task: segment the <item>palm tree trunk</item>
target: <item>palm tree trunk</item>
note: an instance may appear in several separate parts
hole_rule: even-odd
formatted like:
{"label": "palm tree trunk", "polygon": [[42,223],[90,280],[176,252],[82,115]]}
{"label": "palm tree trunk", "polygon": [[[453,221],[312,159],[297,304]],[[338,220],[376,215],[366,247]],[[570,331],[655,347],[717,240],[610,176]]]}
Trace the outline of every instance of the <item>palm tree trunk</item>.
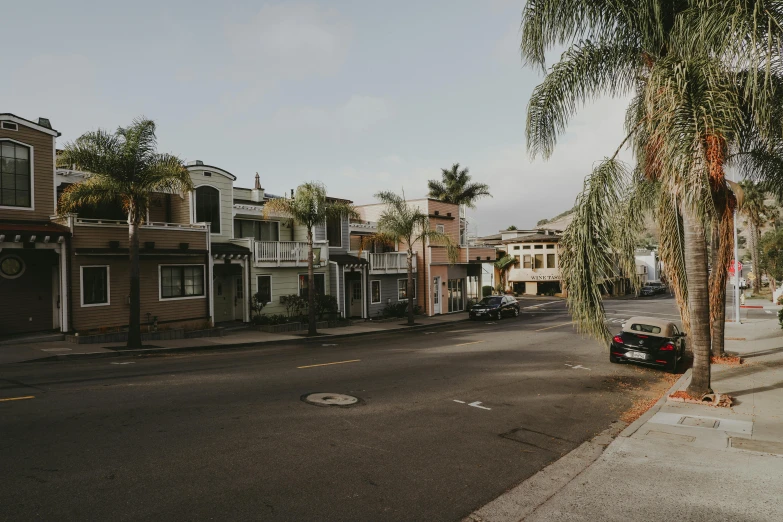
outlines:
{"label": "palm tree trunk", "polygon": [[412,296],[413,282],[412,260],[413,252],[409,247],[407,258],[407,287],[406,296],[408,300],[408,325],[410,326],[414,325],[414,301]]}
{"label": "palm tree trunk", "polygon": [[731,255],[732,229],[725,226],[727,215],[730,225],[732,221],[732,214],[730,210],[723,215],[712,221],[711,259],[712,271],[710,275],[710,307],[711,329],[712,357],[720,357],[724,355],[724,344],[726,297],[727,269],[728,261]]}
{"label": "palm tree trunk", "polygon": [[313,249],[313,238],[312,227],[308,227],[308,233],[307,237],[308,241],[308,335],[317,335],[316,323],[315,306],[314,270]]}
{"label": "palm tree trunk", "polygon": [[693,210],[687,204],[683,204],[682,210],[684,234],[685,263],[688,293],[687,299],[690,321],[690,343],[694,356],[694,360],[691,383],[686,391],[692,396],[701,398],[704,394],[711,392],[710,384],[710,357],[711,353],[710,330],[709,294],[707,264],[707,252],[704,226],[700,219],[694,215]]}
{"label": "palm tree trunk", "polygon": [[141,318],[140,305],[140,271],[139,248],[139,225],[137,216],[135,211],[131,210],[129,217],[130,222],[129,227],[129,253],[130,275],[130,301],[129,324],[127,343],[127,348],[138,348],[142,346],[140,318]]}

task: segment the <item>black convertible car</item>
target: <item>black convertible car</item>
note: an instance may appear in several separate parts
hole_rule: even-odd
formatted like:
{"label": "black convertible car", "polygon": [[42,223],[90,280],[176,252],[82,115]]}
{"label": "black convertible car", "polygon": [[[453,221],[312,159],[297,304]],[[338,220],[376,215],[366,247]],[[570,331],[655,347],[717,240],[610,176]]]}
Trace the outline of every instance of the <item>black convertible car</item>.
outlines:
{"label": "black convertible car", "polygon": [[487,318],[500,319],[504,316],[518,316],[520,312],[520,307],[518,302],[514,296],[489,296],[484,298],[470,308],[469,313],[470,319],[485,319]]}
{"label": "black convertible car", "polygon": [[614,363],[625,362],[632,362],[665,368],[669,372],[674,373],[685,351],[685,334],[679,331],[675,324],[655,318],[643,317],[632,317],[624,323],[621,333],[613,337],[610,349],[610,362]]}

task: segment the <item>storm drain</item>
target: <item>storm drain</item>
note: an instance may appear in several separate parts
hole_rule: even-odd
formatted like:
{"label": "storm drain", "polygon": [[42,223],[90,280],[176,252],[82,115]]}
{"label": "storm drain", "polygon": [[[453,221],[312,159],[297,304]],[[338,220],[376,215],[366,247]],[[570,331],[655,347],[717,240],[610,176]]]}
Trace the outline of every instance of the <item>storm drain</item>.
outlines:
{"label": "storm drain", "polygon": [[307,403],[318,406],[327,406],[350,407],[359,404],[360,400],[356,397],[350,395],[333,393],[312,393],[301,396],[301,399]]}
{"label": "storm drain", "polygon": [[717,419],[706,418],[702,417],[697,417],[685,416],[680,420],[679,424],[685,426],[697,427],[706,428],[718,428],[721,422]]}

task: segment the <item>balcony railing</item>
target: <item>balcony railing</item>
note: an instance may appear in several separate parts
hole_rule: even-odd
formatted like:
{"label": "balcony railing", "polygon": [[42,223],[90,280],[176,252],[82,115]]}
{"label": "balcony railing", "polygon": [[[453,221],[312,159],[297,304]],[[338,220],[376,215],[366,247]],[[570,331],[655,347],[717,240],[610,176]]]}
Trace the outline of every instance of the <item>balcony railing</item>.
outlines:
{"label": "balcony railing", "polygon": [[[196,230],[201,231],[206,230],[208,224],[202,223],[194,223],[196,224],[182,223],[152,222],[145,222],[140,225],[141,228],[171,229],[174,230]],[[76,217],[73,222],[77,226],[121,227],[128,228],[128,220],[99,219],[83,218]]]}
{"label": "balcony railing", "polygon": [[[307,266],[308,254],[308,243],[295,241],[254,241],[254,261],[256,266]],[[314,250],[314,260],[317,265],[325,265],[328,261],[328,244],[326,241],[314,242],[313,248]]]}
{"label": "balcony railing", "polygon": [[[407,253],[403,252],[373,253],[363,252],[362,257],[369,260],[371,274],[392,273],[407,273]],[[415,255],[412,259],[413,272],[417,272],[417,259]]]}

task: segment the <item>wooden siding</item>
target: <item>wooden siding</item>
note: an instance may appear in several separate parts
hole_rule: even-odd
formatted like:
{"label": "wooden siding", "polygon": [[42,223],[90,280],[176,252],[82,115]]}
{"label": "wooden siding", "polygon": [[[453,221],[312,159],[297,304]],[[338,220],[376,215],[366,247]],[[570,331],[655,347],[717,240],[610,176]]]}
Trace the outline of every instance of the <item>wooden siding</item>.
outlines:
{"label": "wooden siding", "polygon": [[[251,296],[258,292],[258,275],[270,275],[272,287],[272,302],[264,307],[262,314],[285,314],[285,309],[280,303],[280,297],[285,295],[298,294],[298,280],[299,274],[307,274],[307,267],[300,267],[298,268],[251,268],[251,275],[250,288]],[[331,290],[330,276],[328,268],[325,266],[314,270],[314,273],[321,273],[325,274],[325,291],[330,292]]]}
{"label": "wooden siding", "polygon": [[[129,272],[129,261],[121,256],[88,256],[76,255],[71,258],[71,278],[72,324],[74,329],[79,332],[96,329],[127,326],[130,306],[128,302],[130,289]],[[141,258],[141,318],[143,326],[147,321],[147,312],[153,317],[157,316],[159,323],[197,319],[208,319],[209,315],[208,296],[190,299],[172,300],[159,300],[159,265],[185,265],[196,264],[205,265],[205,276],[209,277],[205,254],[201,256],[181,256],[153,259]],[[81,266],[98,266],[109,265],[110,281],[110,305],[83,307],[81,303]]]}
{"label": "wooden siding", "polygon": [[[370,275],[367,291],[368,295],[367,300],[369,304],[370,318],[378,317],[380,313],[389,301],[393,304],[399,303],[397,287],[397,280],[407,278],[407,274],[385,274],[381,275]],[[381,303],[371,303],[372,291],[372,281],[377,280],[381,282]],[[423,288],[419,280],[417,290],[417,298],[419,291]]]}
{"label": "wooden siding", "polygon": [[5,249],[0,255],[0,259],[7,255],[17,256],[24,262],[25,270],[17,279],[6,279],[0,275],[0,302],[3,306],[0,316],[0,334],[10,334],[51,330],[53,326],[52,272],[53,267],[57,267],[58,259],[54,251],[46,249]]}
{"label": "wooden siding", "polygon": [[[179,248],[179,244],[184,242],[189,243],[189,249],[204,250],[208,248],[206,231],[202,230],[146,228],[142,226],[139,232],[141,249],[144,247],[144,242],[155,242],[155,249],[174,249]],[[74,228],[72,242],[73,248],[109,248],[109,241],[119,241],[121,248],[129,248],[128,226],[99,226],[77,225]]]}
{"label": "wooden siding", "polygon": [[[194,187],[206,185],[216,188],[220,191],[220,211],[221,221],[219,234],[211,234],[212,241],[217,242],[225,242],[233,238],[233,180],[207,167],[200,166],[196,167],[190,166],[189,170]],[[190,198],[191,202],[195,196],[195,192],[191,192]],[[208,177],[203,175],[205,171],[213,174]]]}
{"label": "wooden siding", "polygon": [[0,209],[0,219],[24,221],[48,221],[50,216],[55,213],[54,178],[55,174],[53,153],[55,144],[54,137],[45,133],[24,126],[20,123],[17,131],[0,128],[0,140],[7,138],[31,147],[33,151],[33,162],[31,169],[33,180],[34,210],[19,210],[4,208]]}

